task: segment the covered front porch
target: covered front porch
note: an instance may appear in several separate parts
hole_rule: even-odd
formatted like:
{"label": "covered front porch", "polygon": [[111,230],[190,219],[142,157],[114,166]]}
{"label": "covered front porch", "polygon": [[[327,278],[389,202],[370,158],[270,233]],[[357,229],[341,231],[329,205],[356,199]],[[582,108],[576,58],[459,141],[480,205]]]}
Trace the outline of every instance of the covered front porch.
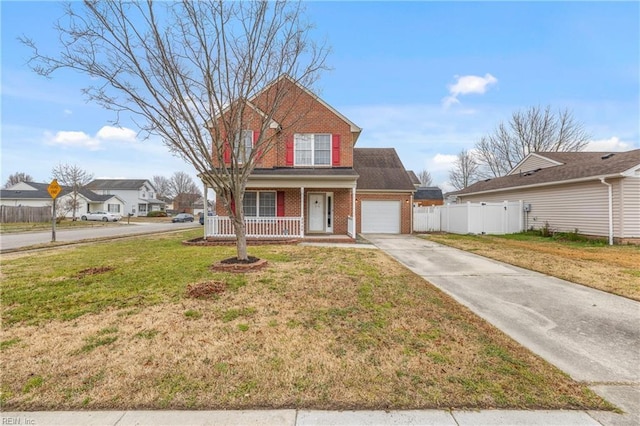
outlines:
{"label": "covered front porch", "polygon": [[[294,179],[274,179],[273,176],[252,178],[247,185],[244,203],[246,238],[257,239],[330,239],[341,238],[352,241],[356,236],[356,177],[350,174],[346,176],[327,175],[298,176]],[[204,217],[204,237],[208,239],[220,239],[235,238],[235,227],[232,218],[225,215],[220,203],[217,203],[216,215]]]}

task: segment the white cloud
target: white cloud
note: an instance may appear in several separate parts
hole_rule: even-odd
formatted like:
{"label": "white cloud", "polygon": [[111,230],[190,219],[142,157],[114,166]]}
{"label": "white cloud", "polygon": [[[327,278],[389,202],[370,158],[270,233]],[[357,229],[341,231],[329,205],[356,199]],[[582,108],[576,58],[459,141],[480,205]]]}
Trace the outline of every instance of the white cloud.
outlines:
{"label": "white cloud", "polygon": [[495,84],[499,81],[495,77],[488,73],[484,77],[471,75],[463,76],[455,76],[456,80],[457,80],[455,84],[448,85],[450,95],[443,98],[442,103],[445,108],[447,108],[455,104],[459,104],[460,102],[458,98],[460,95],[475,94],[485,94],[489,87],[490,86]]}
{"label": "white cloud", "polygon": [[104,142],[122,142],[131,143],[137,141],[136,137],[137,135],[135,131],[126,127],[121,128],[109,126],[103,126],[93,137],[82,131],[59,131],[54,134],[50,132],[45,132],[45,143],[49,145],[55,145],[70,148],[84,148],[93,151],[103,149]]}
{"label": "white cloud", "polygon": [[132,142],[136,142],[137,133],[134,130],[124,127],[103,126],[96,134],[96,138],[105,141],[115,141]]}
{"label": "white cloud", "polygon": [[86,148],[90,150],[96,150],[100,149],[100,142],[94,138],[83,132],[77,131],[59,131],[54,135],[49,132],[45,132],[45,140],[48,145],[56,145],[64,147],[73,147]]}
{"label": "white cloud", "polygon": [[65,116],[69,116],[73,114],[73,111],[69,109],[65,109],[64,108],[63,113]]}
{"label": "white cloud", "polygon": [[621,141],[619,138],[614,136],[608,139],[593,140],[589,142],[585,150],[586,151],[605,152],[603,151],[611,152],[615,152],[624,151],[632,149],[632,145],[633,144]]}

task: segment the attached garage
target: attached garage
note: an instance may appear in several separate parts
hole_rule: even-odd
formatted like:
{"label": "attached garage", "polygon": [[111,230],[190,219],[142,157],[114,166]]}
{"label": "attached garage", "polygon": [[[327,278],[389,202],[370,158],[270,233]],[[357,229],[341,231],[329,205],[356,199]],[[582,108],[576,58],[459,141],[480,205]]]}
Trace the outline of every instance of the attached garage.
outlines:
{"label": "attached garage", "polygon": [[399,234],[401,230],[401,201],[363,200],[361,207],[361,233],[380,233]]}

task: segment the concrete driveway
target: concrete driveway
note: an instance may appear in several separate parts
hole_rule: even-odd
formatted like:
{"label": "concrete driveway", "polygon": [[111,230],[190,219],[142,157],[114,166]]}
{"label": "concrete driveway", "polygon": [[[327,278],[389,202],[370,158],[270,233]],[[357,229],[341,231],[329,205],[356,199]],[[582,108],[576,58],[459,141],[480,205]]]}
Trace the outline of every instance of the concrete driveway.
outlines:
{"label": "concrete driveway", "polygon": [[606,413],[594,413],[603,424],[640,424],[640,303],[635,301],[495,261],[463,251],[443,246],[414,236],[398,235],[365,235],[366,239],[439,288],[520,343],[570,375],[575,380],[588,383],[595,392],[630,414],[625,416]]}

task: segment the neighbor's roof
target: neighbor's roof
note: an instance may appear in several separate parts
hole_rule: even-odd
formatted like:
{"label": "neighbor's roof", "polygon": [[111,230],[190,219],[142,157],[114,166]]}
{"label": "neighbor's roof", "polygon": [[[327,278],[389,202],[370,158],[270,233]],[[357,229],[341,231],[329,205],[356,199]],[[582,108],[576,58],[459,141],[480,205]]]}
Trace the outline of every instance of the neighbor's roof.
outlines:
{"label": "neighbor's roof", "polygon": [[415,171],[410,170],[406,172],[409,174],[409,177],[414,185],[414,186],[422,184],[420,180],[414,172]]}
{"label": "neighbor's roof", "polygon": [[[7,199],[20,199],[24,200],[29,199],[52,199],[47,190],[49,183],[27,182],[23,182],[36,189],[34,190],[8,190],[4,189],[0,191],[0,198]],[[80,195],[90,201],[99,202],[103,202],[115,197],[116,198],[121,199],[115,195],[105,195],[97,194],[92,191],[85,188],[83,188],[78,191]],[[72,192],[71,188],[66,186],[61,186],[62,189],[58,197],[62,197]]]}
{"label": "neighbor's roof", "polygon": [[109,190],[113,189],[120,190],[137,190],[141,188],[145,183],[149,184],[155,191],[155,189],[149,180],[141,179],[95,179],[85,187],[92,190]]}
{"label": "neighbor's roof", "polygon": [[477,182],[461,190],[449,194],[452,195],[462,195],[498,191],[528,186],[538,186],[592,178],[619,176],[623,173],[640,165],[640,149],[631,151],[610,153],[611,152],[555,152],[537,153],[538,156],[545,157],[564,164],[538,169],[524,173],[519,173]]}
{"label": "neighbor's roof", "polygon": [[402,191],[415,191],[415,187],[394,148],[354,148],[353,153],[354,168],[359,175],[357,183],[357,190],[376,190],[389,191],[393,190]]}
{"label": "neighbor's roof", "polygon": [[414,200],[433,200],[435,199],[442,200],[443,198],[442,190],[437,187],[421,187],[417,189],[414,195]]}

